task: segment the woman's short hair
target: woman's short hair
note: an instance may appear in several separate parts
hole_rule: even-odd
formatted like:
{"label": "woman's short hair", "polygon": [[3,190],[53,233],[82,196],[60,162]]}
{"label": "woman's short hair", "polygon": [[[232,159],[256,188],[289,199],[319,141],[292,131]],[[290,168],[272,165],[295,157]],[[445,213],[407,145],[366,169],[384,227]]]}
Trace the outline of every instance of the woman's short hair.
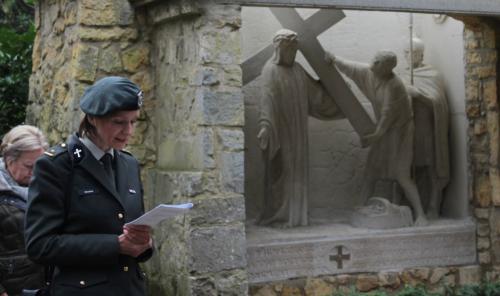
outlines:
{"label": "woman's short hair", "polygon": [[46,139],[41,130],[34,126],[28,125],[18,125],[5,134],[2,140],[0,147],[0,151],[5,161],[13,161],[19,158],[22,153],[28,151],[32,151],[40,149],[46,150],[48,148],[48,144]]}
{"label": "woman's short hair", "polygon": [[96,131],[96,127],[91,124],[89,119],[90,117],[90,115],[86,114],[85,115],[80,122],[78,133],[80,136],[89,135],[95,135]]}

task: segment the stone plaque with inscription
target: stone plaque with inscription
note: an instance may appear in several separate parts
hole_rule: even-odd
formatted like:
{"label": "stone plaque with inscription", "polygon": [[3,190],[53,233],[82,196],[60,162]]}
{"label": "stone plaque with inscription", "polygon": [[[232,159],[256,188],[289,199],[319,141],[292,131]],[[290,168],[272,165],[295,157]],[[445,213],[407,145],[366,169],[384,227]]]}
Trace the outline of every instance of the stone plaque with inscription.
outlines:
{"label": "stone plaque with inscription", "polygon": [[331,225],[278,230],[269,228],[247,228],[247,252],[249,283],[262,283],[300,277],[345,273],[366,272],[377,272],[385,270],[401,270],[406,268],[473,264],[476,260],[475,226],[471,220],[447,220],[425,227],[416,227],[385,230],[354,229],[346,225]]}

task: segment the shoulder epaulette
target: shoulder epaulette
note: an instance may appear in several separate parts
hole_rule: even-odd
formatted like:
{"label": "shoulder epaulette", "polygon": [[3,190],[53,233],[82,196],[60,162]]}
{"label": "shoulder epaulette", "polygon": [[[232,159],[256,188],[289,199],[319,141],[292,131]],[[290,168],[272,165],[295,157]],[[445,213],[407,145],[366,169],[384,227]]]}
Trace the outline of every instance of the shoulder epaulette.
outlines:
{"label": "shoulder epaulette", "polygon": [[61,144],[54,146],[50,148],[46,151],[43,153],[46,155],[53,158],[67,151],[67,144],[65,143],[61,143]]}
{"label": "shoulder epaulette", "polygon": [[133,156],[132,153],[126,150],[123,149],[119,151],[129,155]]}

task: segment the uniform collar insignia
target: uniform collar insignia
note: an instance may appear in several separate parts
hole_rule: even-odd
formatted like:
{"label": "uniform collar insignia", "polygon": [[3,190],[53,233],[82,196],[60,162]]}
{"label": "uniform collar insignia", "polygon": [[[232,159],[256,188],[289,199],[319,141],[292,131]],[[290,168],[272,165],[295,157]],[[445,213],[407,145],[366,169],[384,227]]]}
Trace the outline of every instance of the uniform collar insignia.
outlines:
{"label": "uniform collar insignia", "polygon": [[85,155],[84,149],[82,145],[76,144],[75,144],[72,149],[71,154],[75,163],[79,163],[83,158]]}

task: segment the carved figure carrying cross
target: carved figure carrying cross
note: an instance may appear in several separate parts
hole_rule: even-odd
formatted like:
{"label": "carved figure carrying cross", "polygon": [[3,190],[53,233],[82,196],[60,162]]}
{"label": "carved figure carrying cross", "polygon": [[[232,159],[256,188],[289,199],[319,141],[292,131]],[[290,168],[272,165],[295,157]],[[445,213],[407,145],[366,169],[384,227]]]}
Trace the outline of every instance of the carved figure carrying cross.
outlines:
{"label": "carved figure carrying cross", "polygon": [[343,254],[343,248],[345,248],[344,246],[340,245],[335,247],[337,250],[337,254],[335,255],[330,255],[329,258],[330,261],[336,261],[337,265],[337,269],[343,269],[343,260],[349,260],[351,259],[351,255],[349,254]]}
{"label": "carved figure carrying cross", "polygon": [[[299,49],[319,77],[328,93],[335,101],[346,117],[359,135],[362,136],[373,132],[375,127],[371,119],[340,74],[334,67],[327,65],[324,60],[325,52],[317,38],[318,35],[339,21],[345,16],[341,10],[322,9],[304,21],[294,8],[270,8],[271,11],[281,24],[285,28],[295,31],[298,35],[298,42]],[[243,84],[246,84],[259,76],[266,61],[272,56],[273,50],[273,45],[271,44],[252,57],[247,60],[242,64],[243,72]]]}

